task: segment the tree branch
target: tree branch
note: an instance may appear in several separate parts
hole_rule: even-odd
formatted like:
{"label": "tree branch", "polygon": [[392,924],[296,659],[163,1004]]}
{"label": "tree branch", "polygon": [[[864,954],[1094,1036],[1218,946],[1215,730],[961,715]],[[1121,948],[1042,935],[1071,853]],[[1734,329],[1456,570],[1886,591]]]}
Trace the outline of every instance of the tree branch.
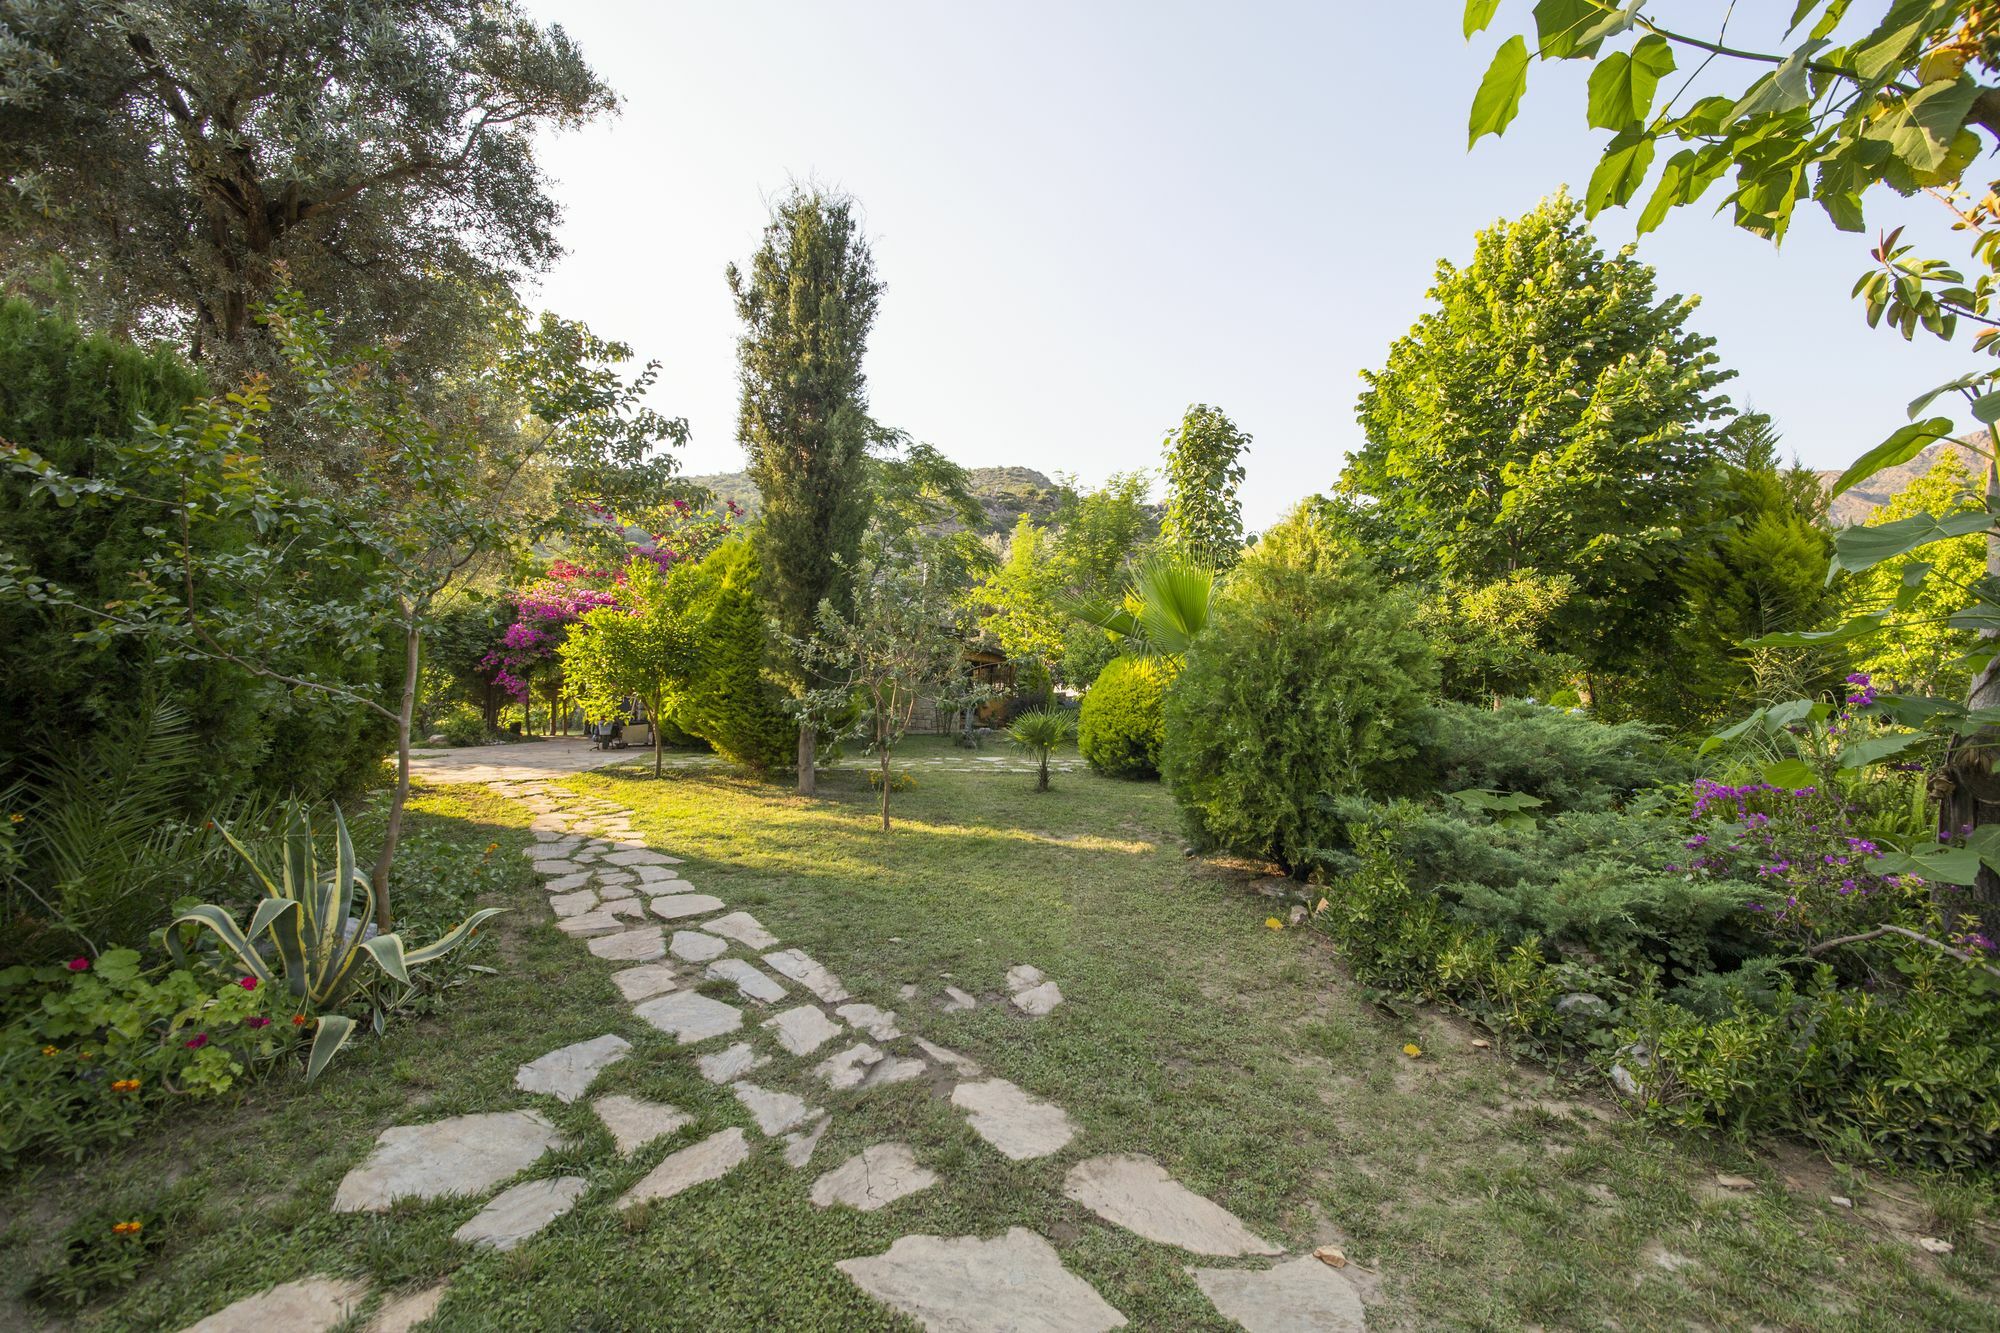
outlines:
{"label": "tree branch", "polygon": [[1908,938],[1924,944],[1953,957],[1979,966],[1996,977],[2000,977],[2000,967],[1992,966],[1976,955],[1910,929],[1894,925],[1885,925],[1868,931],[1823,941],[1806,949],[1808,956],[1815,957],[1840,945],[1862,942],[1892,934]]}

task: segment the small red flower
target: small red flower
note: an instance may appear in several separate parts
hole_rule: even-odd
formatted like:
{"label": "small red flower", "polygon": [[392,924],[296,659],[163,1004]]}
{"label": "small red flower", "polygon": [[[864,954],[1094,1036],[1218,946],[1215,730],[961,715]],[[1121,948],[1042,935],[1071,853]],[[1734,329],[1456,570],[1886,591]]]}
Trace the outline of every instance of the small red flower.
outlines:
{"label": "small red flower", "polygon": [[69,961],[66,966],[71,972],[81,972],[89,969],[91,965],[89,958],[78,957]]}
{"label": "small red flower", "polygon": [[254,991],[257,987],[259,983],[257,978],[253,976],[245,976],[239,983],[242,988],[249,991]]}
{"label": "small red flower", "polygon": [[270,1024],[271,1020],[267,1017],[258,1016],[256,1017],[251,1017],[245,1020],[247,1026],[253,1029],[259,1029]]}
{"label": "small red flower", "polygon": [[185,1042],[184,1046],[188,1049],[200,1049],[209,1043],[209,1036],[205,1033],[200,1033],[193,1038]]}
{"label": "small red flower", "polygon": [[307,1020],[306,1016],[302,1014],[296,1014],[292,1017],[291,1021],[294,1026],[301,1026],[305,1024]]}

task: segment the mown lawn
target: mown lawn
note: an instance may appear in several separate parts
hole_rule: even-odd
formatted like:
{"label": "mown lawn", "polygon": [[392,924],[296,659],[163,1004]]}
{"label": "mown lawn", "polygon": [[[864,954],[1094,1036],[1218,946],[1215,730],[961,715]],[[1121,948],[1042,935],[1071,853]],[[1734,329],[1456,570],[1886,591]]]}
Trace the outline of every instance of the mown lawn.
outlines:
{"label": "mown lawn", "polygon": [[[1011,1164],[978,1140],[925,1082],[833,1096],[780,1060],[758,1081],[813,1091],[836,1115],[810,1170],[794,1173],[766,1151],[729,1177],[634,1215],[611,1202],[673,1147],[749,1118],[727,1092],[702,1082],[689,1055],[629,1016],[601,963],[551,928],[524,858],[526,810],[477,788],[428,788],[418,806],[421,828],[474,845],[499,841],[508,884],[491,901],[522,909],[494,923],[482,961],[500,970],[456,991],[450,1008],[358,1045],[310,1089],[284,1078],[183,1112],[76,1169],[52,1165],[0,1186],[7,1264],[0,1327],[65,1323],[19,1297],[72,1217],[133,1201],[171,1199],[171,1236],[139,1281],[73,1320],[85,1328],[175,1329],[271,1283],[318,1272],[361,1274],[386,1293],[451,1278],[435,1329],[891,1329],[912,1327],[864,1299],[831,1264],[915,1232],[988,1235],[1023,1224],[1051,1238],[1067,1263],[1142,1329],[1227,1330],[1184,1272],[1189,1257],[1114,1229],[1060,1194],[1067,1167],[1101,1151],[1144,1152],[1290,1250],[1343,1244],[1382,1328],[2000,1328],[1993,1231],[1970,1217],[1970,1191],[1834,1171],[1797,1146],[1667,1142],[1625,1124],[1606,1100],[1473,1040],[1478,1034],[1434,1013],[1378,1008],[1348,983],[1326,943],[1306,930],[1269,930],[1256,876],[1184,857],[1172,805],[1160,787],[1062,773],[1045,796],[1025,776],[973,764],[920,768],[885,837],[859,766],[830,776],[817,800],[718,771],[610,770],[563,783],[631,806],[650,841],[687,859],[683,873],[838,972],[857,998],[900,1010],[905,1026],[1066,1107],[1083,1132],[1056,1158]],[[593,1188],[576,1210],[512,1255],[467,1251],[448,1239],[478,1202],[410,1204],[383,1216],[331,1214],[334,1186],[386,1125],[525,1104],[511,1086],[515,1066],[558,1045],[616,1030],[639,1048],[592,1089],[664,1099],[699,1115],[698,1124],[623,1161],[588,1109],[536,1099],[573,1137],[534,1174],[584,1174]],[[944,1182],[875,1214],[815,1210],[805,1198],[812,1179],[863,1146],[905,1140]],[[949,1015],[934,1004],[944,982],[997,999],[1007,967],[1032,961],[1060,984],[1069,1002],[1038,1022],[996,1003]],[[1914,1245],[1916,1235],[1947,1235],[1957,1253],[1935,1258]],[[1719,1188],[1717,1171],[1750,1175],[1753,1191]]]}

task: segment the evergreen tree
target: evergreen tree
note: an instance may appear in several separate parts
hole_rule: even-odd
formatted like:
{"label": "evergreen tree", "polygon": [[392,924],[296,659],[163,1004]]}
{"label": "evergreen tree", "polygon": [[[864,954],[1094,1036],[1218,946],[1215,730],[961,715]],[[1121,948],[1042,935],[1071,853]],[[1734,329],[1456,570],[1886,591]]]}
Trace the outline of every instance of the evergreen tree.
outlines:
{"label": "evergreen tree", "polygon": [[1222,568],[1233,565],[1241,553],[1243,534],[1238,490],[1246,474],[1240,460],[1251,440],[1219,409],[1202,403],[1188,407],[1179,426],[1165,438],[1164,447],[1168,498],[1162,526],[1162,538]]}
{"label": "evergreen tree", "polygon": [[[767,596],[782,631],[794,641],[809,642],[817,632],[822,601],[842,616],[851,608],[851,574],[867,519],[866,452],[870,433],[862,358],[882,290],[850,199],[816,190],[796,189],[777,205],[747,272],[730,265],[727,276],[745,330],[739,342],[741,403],[738,438],[749,456],[749,471],[763,502],[757,537]],[[797,740],[798,791],[814,791],[814,733],[802,725]]]}

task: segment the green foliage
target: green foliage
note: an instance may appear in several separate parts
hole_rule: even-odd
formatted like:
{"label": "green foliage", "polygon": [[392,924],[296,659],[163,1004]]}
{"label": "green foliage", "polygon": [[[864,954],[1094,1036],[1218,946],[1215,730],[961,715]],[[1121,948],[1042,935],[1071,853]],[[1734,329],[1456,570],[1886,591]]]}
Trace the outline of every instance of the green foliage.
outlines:
{"label": "green foliage", "polygon": [[1642,670],[1670,637],[1677,613],[1676,573],[1692,542],[1690,527],[1704,511],[1729,409],[1714,389],[1726,379],[1706,339],[1685,328],[1695,302],[1657,295],[1653,271],[1626,252],[1606,257],[1581,224],[1579,204],[1560,194],[1518,220],[1503,221],[1480,233],[1469,265],[1440,264],[1430,310],[1392,348],[1384,368],[1368,374],[1358,409],[1367,444],[1348,459],[1341,490],[1374,501],[1369,519],[1392,549],[1388,563],[1454,584],[1478,588],[1525,570],[1573,584],[1539,646],[1575,656],[1588,673],[1618,674]]}
{"label": "green foliage", "polygon": [[694,670],[672,702],[672,721],[725,757],[760,772],[783,767],[792,762],[798,726],[786,713],[772,666],[776,652],[766,618],[760,562],[750,542],[739,538],[724,543],[699,563],[673,571],[673,594],[683,597]]}
{"label": "green foliage", "polygon": [[1162,539],[1216,568],[1227,568],[1236,562],[1244,542],[1238,491],[1245,474],[1240,460],[1251,441],[1220,409],[1196,403],[1188,408],[1179,426],[1165,438],[1164,449],[1168,498],[1161,526]]}
{"label": "green foliage", "polygon": [[[1972,674],[1967,658],[1974,648],[1974,631],[1951,624],[1952,615],[1964,603],[1964,589],[1976,585],[1986,572],[1986,538],[1971,532],[1930,546],[1920,555],[1898,555],[1849,578],[1840,597],[1845,617],[1888,612],[1884,624],[1888,632],[1851,648],[1854,669],[1869,673],[1879,687],[1901,693],[1963,698]],[[1871,528],[1925,514],[1944,515],[1984,510],[1970,474],[1956,451],[1947,447],[1934,465],[1864,521]],[[1904,595],[1907,581],[1924,572],[1928,573],[1912,596]]]}
{"label": "green foliage", "polygon": [[1117,656],[1110,661],[1085,695],[1078,718],[1078,748],[1094,770],[1110,776],[1140,778],[1158,775],[1163,736],[1165,696],[1174,671],[1169,662],[1134,656]]}
{"label": "green foliage", "polygon": [[1603,810],[1622,804],[1634,793],[1676,776],[1676,770],[1654,730],[1641,723],[1606,724],[1585,715],[1514,699],[1496,709],[1451,703],[1440,704],[1425,715],[1419,762],[1431,787],[1447,792],[1476,788],[1525,793],[1539,798],[1548,811]]}
{"label": "green foliage", "polygon": [[1571,596],[1575,584],[1567,574],[1549,576],[1532,570],[1513,572],[1486,584],[1445,582],[1418,608],[1416,623],[1439,661],[1441,696],[1454,701],[1494,703],[1504,698],[1552,692],[1578,668],[1575,658],[1542,648],[1551,621]]}
{"label": "green foliage", "polygon": [[487,739],[487,728],[479,710],[468,704],[461,702],[454,705],[434,720],[432,727],[433,733],[442,736],[446,745],[463,747],[481,744]]}
{"label": "green foliage", "polygon": [[1069,709],[1050,706],[1024,712],[1013,720],[1007,731],[1008,738],[1016,747],[1034,758],[1038,765],[1037,792],[1049,790],[1049,761],[1051,754],[1075,733],[1078,721]]}
{"label": "green foliage", "polygon": [[1414,749],[1415,722],[1435,681],[1435,666],[1421,637],[1410,627],[1411,605],[1402,595],[1385,589],[1375,569],[1363,561],[1294,563],[1283,541],[1253,548],[1217,599],[1213,620],[1192,647],[1166,706],[1162,768],[1200,841],[1274,859],[1290,870],[1327,841],[1327,799],[1394,787]]}
{"label": "green foliage", "polygon": [[190,1212],[185,1200],[190,1191],[179,1186],[162,1189],[150,1184],[143,1192],[133,1191],[131,1197],[88,1209],[66,1226],[59,1237],[57,1261],[35,1278],[28,1295],[45,1306],[80,1308],[129,1284],[142,1270],[167,1249],[175,1226],[183,1222]]}
{"label": "green foliage", "polygon": [[218,959],[238,965],[261,985],[280,985],[301,1014],[316,1020],[306,1077],[315,1077],[353,1034],[354,1018],[339,1011],[356,999],[367,1000],[380,1026],[384,998],[376,993],[380,977],[411,987],[413,970],[451,954],[474,937],[480,923],[504,909],[478,909],[428,946],[408,950],[397,933],[367,936],[365,927],[373,914],[374,891],[355,854],[344,818],[335,810],[334,864],[322,868],[308,810],[295,802],[288,811],[282,853],[275,867],[264,863],[225,828],[220,830],[254,873],[264,895],[244,929],[222,908],[209,903],[180,911],[168,926],[167,941],[178,963],[186,958],[182,924],[206,928],[219,946]]}
{"label": "green foliage", "polygon": [[[563,642],[560,652],[564,680],[592,721],[605,721],[622,714],[627,696],[635,695],[645,703],[648,718],[665,719],[670,715],[672,697],[696,670],[684,606],[684,589],[677,589],[654,561],[639,556],[628,563],[623,583],[616,589],[617,605],[587,611]],[[660,776],[664,729],[656,723],[652,729],[656,777]]]}

